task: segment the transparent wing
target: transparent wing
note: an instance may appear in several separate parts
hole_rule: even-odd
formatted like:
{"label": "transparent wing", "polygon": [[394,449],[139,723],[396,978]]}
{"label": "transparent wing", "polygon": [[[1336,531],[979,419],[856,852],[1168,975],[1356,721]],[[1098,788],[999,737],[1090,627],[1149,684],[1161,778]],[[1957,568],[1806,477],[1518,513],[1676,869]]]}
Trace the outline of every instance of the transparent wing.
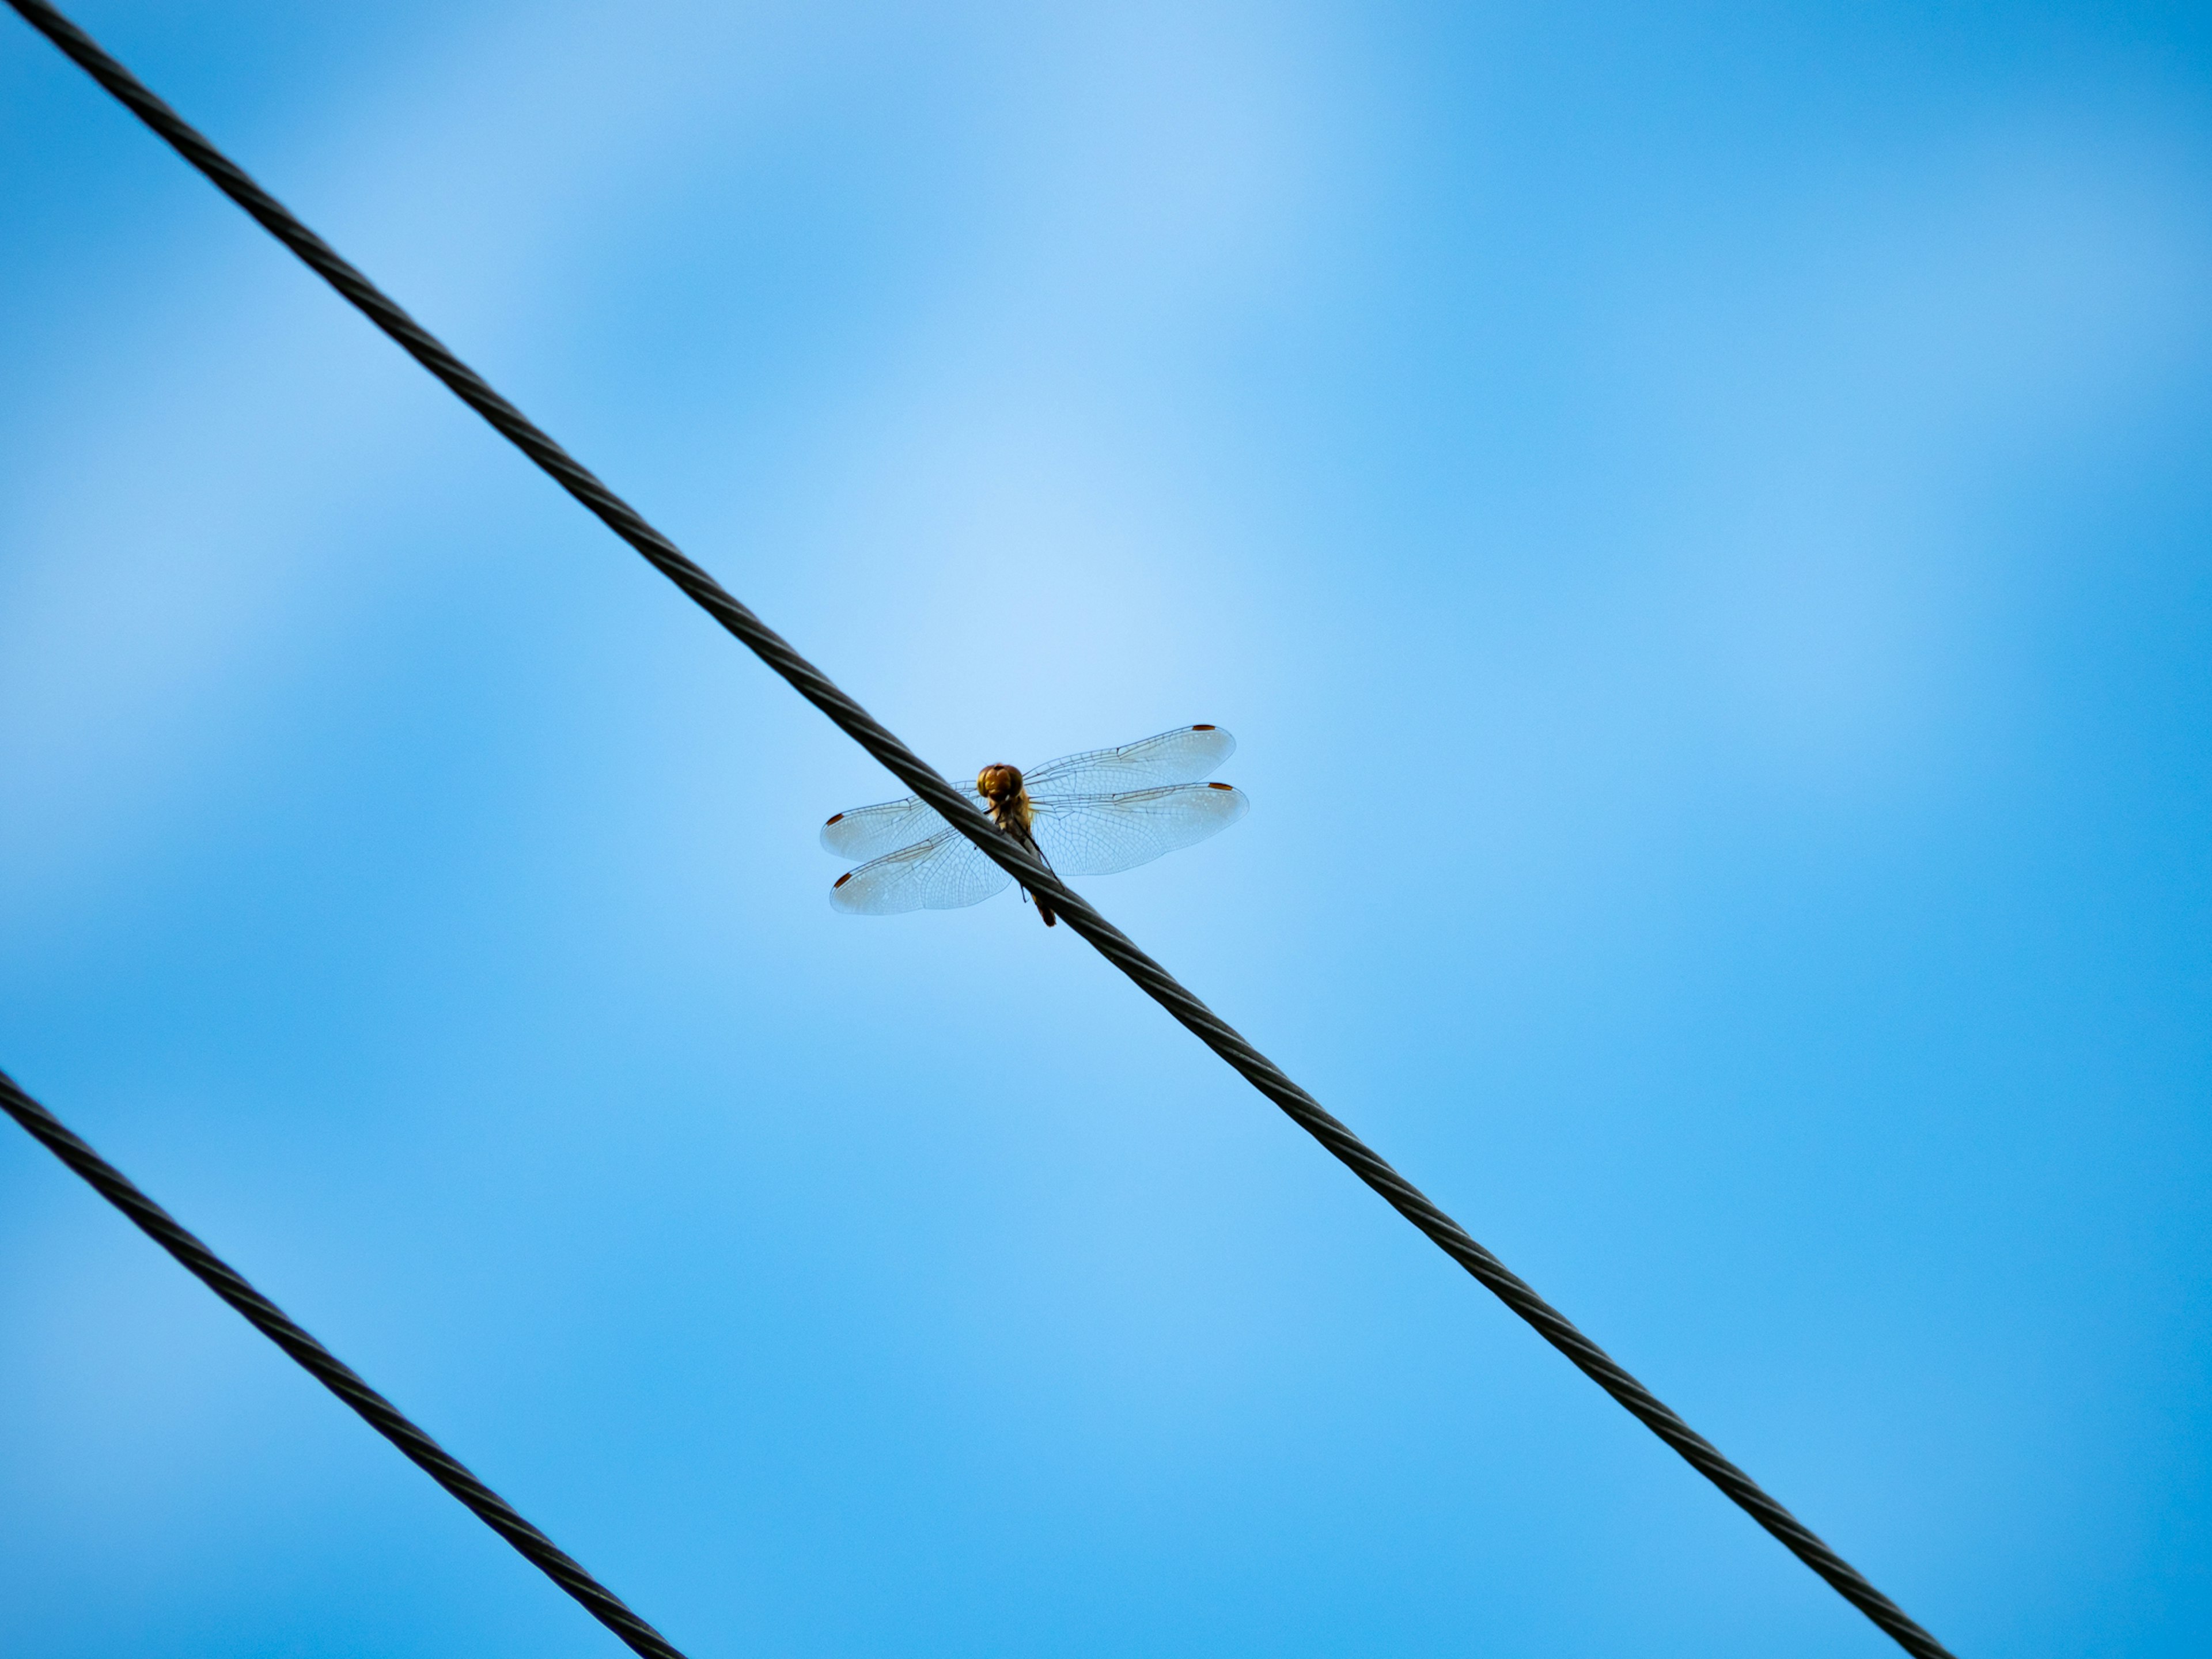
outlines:
{"label": "transparent wing", "polygon": [[1118,748],[1088,751],[1048,762],[1024,773],[1024,782],[1033,801],[1043,796],[1096,796],[1192,782],[1206,778],[1233,753],[1237,744],[1230,733],[1214,726],[1200,725],[1183,727]]}
{"label": "transparent wing", "polygon": [[839,878],[830,896],[833,908],[856,915],[891,915],[922,908],[942,909],[963,908],[981,902],[1009,885],[1011,878],[972,843],[948,825],[927,839],[873,860]]}
{"label": "transparent wing", "polygon": [[1203,840],[1237,822],[1249,810],[1249,798],[1230,785],[1210,781],[1109,794],[1065,796],[1034,802],[1033,836],[1054,870],[1065,878],[1115,873]]}
{"label": "transparent wing", "polygon": [[[914,795],[900,800],[854,809],[832,816],[820,830],[820,844],[825,850],[854,860],[866,860],[920,842],[950,827],[939,813]],[[981,809],[987,805],[969,787],[955,784]]]}

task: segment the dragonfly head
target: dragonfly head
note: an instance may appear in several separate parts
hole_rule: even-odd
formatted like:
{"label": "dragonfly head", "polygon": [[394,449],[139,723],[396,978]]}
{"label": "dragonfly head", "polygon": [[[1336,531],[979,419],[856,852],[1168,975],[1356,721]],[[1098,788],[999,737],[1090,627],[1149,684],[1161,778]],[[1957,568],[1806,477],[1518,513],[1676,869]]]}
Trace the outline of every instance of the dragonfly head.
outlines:
{"label": "dragonfly head", "polygon": [[995,805],[1012,800],[1019,796],[1023,789],[1023,776],[1018,769],[1010,765],[995,764],[983,768],[978,774],[976,786],[979,793]]}

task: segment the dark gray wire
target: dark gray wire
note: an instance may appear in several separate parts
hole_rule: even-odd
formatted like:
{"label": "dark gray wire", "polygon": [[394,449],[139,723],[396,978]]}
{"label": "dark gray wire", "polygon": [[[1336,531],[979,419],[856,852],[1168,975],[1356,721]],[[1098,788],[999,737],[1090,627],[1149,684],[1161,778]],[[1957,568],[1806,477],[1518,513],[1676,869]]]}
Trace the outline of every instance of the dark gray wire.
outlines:
{"label": "dark gray wire", "polygon": [[3,1073],[0,1071],[0,1107],[179,1262],[548,1577],[637,1654],[650,1659],[685,1659],[678,1650],[325,1347]]}
{"label": "dark gray wire", "polygon": [[45,0],[8,2],[190,162],[888,769],[1024,886],[1045,896],[1072,927],[1574,1364],[1917,1659],[1952,1659],[1945,1648],[1041,862],[1029,856],[956,789]]}

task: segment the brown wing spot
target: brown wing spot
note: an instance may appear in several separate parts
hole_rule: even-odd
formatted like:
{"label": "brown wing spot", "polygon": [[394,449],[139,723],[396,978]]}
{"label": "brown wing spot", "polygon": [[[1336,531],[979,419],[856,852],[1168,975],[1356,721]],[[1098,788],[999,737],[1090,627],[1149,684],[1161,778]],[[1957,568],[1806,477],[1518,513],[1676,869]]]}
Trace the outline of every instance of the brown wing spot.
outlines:
{"label": "brown wing spot", "polygon": [[1198,724],[1189,728],[1194,731],[1210,731],[1218,729],[1214,725],[1207,724]]}
{"label": "brown wing spot", "polygon": [[1234,787],[1225,782],[1213,781],[1209,783],[1208,787],[1218,790],[1232,790]]}
{"label": "brown wing spot", "polygon": [[840,813],[834,815],[826,821],[825,827],[830,824],[834,824],[841,820],[847,815],[841,811]]}
{"label": "brown wing spot", "polygon": [[848,872],[840,876],[833,884],[833,889],[840,888],[851,879],[853,872]]}

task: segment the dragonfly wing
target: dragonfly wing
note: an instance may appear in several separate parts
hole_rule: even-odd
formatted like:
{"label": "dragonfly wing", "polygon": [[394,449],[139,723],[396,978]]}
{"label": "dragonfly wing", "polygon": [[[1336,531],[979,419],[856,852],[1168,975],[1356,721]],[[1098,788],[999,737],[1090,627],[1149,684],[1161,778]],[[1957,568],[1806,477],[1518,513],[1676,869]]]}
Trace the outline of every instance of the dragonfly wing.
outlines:
{"label": "dragonfly wing", "polygon": [[[950,827],[941,815],[917,797],[910,796],[899,800],[854,809],[835,815],[823,824],[818,839],[823,849],[850,860],[865,861],[921,842]],[[986,804],[969,788],[961,792],[972,797],[980,809]]]}
{"label": "dragonfly wing", "polygon": [[840,878],[830,895],[833,908],[850,915],[892,915],[923,908],[943,909],[963,908],[981,902],[1009,885],[1011,878],[976,847],[949,825],[929,838],[878,857]]}
{"label": "dragonfly wing", "polygon": [[1043,763],[1024,774],[1030,796],[1090,796],[1110,794],[1192,782],[1206,778],[1235,751],[1235,738],[1218,726],[1201,725],[1183,727],[1118,748],[1087,751]]}
{"label": "dragonfly wing", "polygon": [[1033,835],[1054,871],[1065,877],[1109,874],[1126,870],[1209,837],[1239,820],[1249,810],[1249,798],[1231,786],[1211,781],[1114,793],[1034,799]]}

